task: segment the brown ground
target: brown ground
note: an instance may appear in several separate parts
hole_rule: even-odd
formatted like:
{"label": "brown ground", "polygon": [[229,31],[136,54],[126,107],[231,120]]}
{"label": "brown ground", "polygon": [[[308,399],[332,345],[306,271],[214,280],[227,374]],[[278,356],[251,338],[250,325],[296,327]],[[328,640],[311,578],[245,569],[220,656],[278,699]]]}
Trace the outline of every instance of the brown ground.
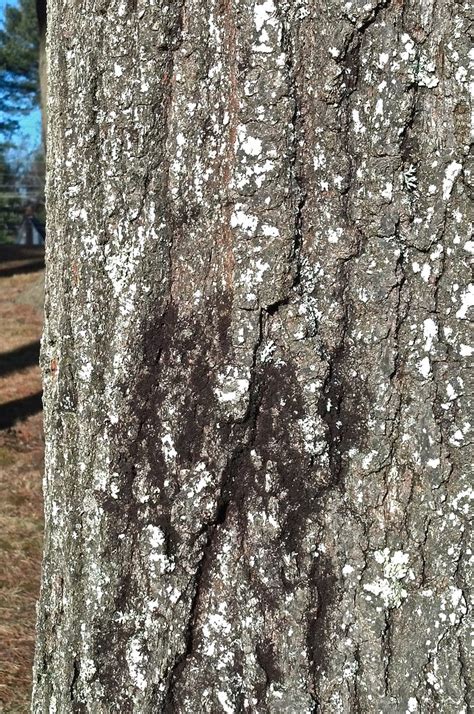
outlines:
{"label": "brown ground", "polygon": [[[35,364],[37,357],[37,342],[41,335],[42,315],[39,306],[41,299],[41,272],[32,272],[31,256],[21,256],[19,261],[3,254],[0,246],[0,711],[11,714],[29,711],[35,616],[35,604],[38,596],[42,539],[42,507],[41,484],[43,460],[42,412],[33,413],[38,407],[38,394],[41,389],[39,367]],[[15,269],[28,271],[13,275]]]}

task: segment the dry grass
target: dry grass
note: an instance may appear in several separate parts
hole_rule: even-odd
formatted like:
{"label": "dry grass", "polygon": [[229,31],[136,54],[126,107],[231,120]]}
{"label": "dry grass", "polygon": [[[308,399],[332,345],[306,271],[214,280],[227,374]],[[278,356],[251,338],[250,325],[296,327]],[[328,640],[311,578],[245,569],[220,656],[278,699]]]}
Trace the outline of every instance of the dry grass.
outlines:
{"label": "dry grass", "polygon": [[[6,430],[0,431],[0,711],[11,714],[29,711],[36,603],[38,597],[43,528],[41,487],[43,451],[42,424],[41,414],[36,414]],[[18,299],[38,281],[38,272],[0,278],[0,352],[7,352],[39,339],[41,328],[41,315],[33,306],[16,303]],[[34,394],[40,387],[39,369],[34,366],[4,375],[0,380],[0,410],[5,402]]]}

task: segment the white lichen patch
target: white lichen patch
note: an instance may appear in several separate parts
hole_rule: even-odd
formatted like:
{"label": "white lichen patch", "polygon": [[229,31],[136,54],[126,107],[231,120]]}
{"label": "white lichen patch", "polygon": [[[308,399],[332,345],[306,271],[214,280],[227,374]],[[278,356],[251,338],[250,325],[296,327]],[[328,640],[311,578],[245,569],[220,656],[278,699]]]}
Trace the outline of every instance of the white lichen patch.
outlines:
{"label": "white lichen patch", "polygon": [[226,692],[222,691],[217,691],[217,697],[219,702],[225,714],[234,714],[236,710],[233,705],[231,705],[229,698]]}
{"label": "white lichen patch", "polygon": [[166,544],[164,533],[158,526],[148,525],[146,529],[148,540],[149,558],[151,565],[151,572],[156,572],[156,566],[158,566],[160,575],[167,573],[173,572],[175,568],[175,564],[173,559],[167,556],[165,552]]}
{"label": "white lichen patch", "polygon": [[439,79],[435,76],[436,67],[433,61],[426,56],[416,45],[414,40],[405,32],[401,37],[401,41],[403,45],[403,49],[399,54],[400,59],[407,64],[409,73],[412,79],[417,85],[431,89],[435,88],[439,83]]}
{"label": "white lichen patch", "polygon": [[161,437],[162,447],[162,451],[166,461],[169,462],[174,461],[177,455],[176,450],[174,446],[174,442],[171,434],[168,433]]}
{"label": "white lichen patch", "polygon": [[238,281],[241,285],[243,285],[250,290],[263,283],[265,272],[271,269],[268,262],[266,262],[259,258],[255,259],[251,258],[249,262],[249,267],[242,271],[239,276]]}
{"label": "white lichen patch", "polygon": [[417,175],[416,168],[412,163],[402,172],[401,176],[402,182],[405,188],[409,191],[416,191],[417,187]]}
{"label": "white lichen patch", "polygon": [[423,348],[425,352],[430,352],[432,348],[434,339],[438,337],[438,327],[431,317],[424,320],[423,327],[423,332],[425,343]]}
{"label": "white lichen patch", "polygon": [[194,468],[190,477],[188,477],[187,484],[187,498],[194,498],[200,494],[212,481],[212,475],[208,470],[204,462],[199,462]]}
{"label": "white lichen patch", "polygon": [[366,128],[362,123],[360,116],[360,113],[358,109],[353,109],[352,112],[352,117],[354,128],[355,133],[359,134],[363,134],[366,132]]}
{"label": "white lichen patch", "polygon": [[385,607],[395,608],[399,606],[407,596],[407,592],[401,583],[405,578],[412,575],[408,567],[409,559],[409,555],[400,550],[396,551],[391,556],[389,548],[386,548],[382,551],[374,551],[374,560],[383,567],[383,576],[376,578],[373,582],[364,584],[364,591],[372,594],[381,599]]}
{"label": "white lichen patch", "polygon": [[456,314],[456,318],[466,320],[468,309],[474,305],[474,284],[470,283],[467,287],[462,293],[460,297],[461,301],[461,307],[457,310]]}
{"label": "white lichen patch", "polygon": [[448,199],[451,193],[453,186],[455,180],[459,174],[462,168],[461,164],[453,160],[447,167],[445,171],[445,175],[443,181],[443,199],[446,200]]}
{"label": "white lichen patch", "polygon": [[255,157],[259,156],[262,152],[262,142],[259,138],[251,136],[247,134],[247,129],[245,125],[240,125],[237,130],[237,144],[248,156]]}
{"label": "white lichen patch", "polygon": [[320,454],[326,449],[326,443],[323,437],[324,435],[324,431],[321,427],[320,419],[317,419],[308,414],[305,418],[297,420],[298,421],[303,439],[303,447],[305,452],[312,455]]}
{"label": "white lichen patch", "polygon": [[132,638],[127,647],[126,659],[132,684],[142,691],[146,689],[147,685],[147,681],[145,677],[145,667],[146,663],[140,638],[137,636]]}
{"label": "white lichen patch", "polygon": [[276,22],[275,16],[276,8],[273,0],[264,0],[262,3],[256,2],[254,9],[254,21],[257,32],[260,33],[266,24],[275,24]]}
{"label": "white lichen patch", "polygon": [[367,455],[363,457],[361,464],[363,469],[368,471],[374,459],[378,454],[379,453],[375,450],[371,450]]}
{"label": "white lichen patch", "polygon": [[231,216],[231,228],[240,228],[243,232],[249,236],[254,235],[258,224],[258,217],[245,211],[243,204],[236,204],[235,208]]}
{"label": "white lichen patch", "polygon": [[82,364],[78,372],[78,378],[85,382],[90,382],[93,372],[93,365],[89,362],[87,362]]}
{"label": "white lichen patch", "polygon": [[424,358],[418,362],[417,366],[418,370],[423,377],[424,379],[428,379],[430,375],[431,371],[431,366],[430,362],[429,357]]}
{"label": "white lichen patch", "polygon": [[222,372],[218,374],[217,379],[219,386],[213,390],[219,402],[225,404],[239,401],[248,393],[250,382],[249,380],[250,376],[249,370],[240,368],[235,366],[229,365]]}

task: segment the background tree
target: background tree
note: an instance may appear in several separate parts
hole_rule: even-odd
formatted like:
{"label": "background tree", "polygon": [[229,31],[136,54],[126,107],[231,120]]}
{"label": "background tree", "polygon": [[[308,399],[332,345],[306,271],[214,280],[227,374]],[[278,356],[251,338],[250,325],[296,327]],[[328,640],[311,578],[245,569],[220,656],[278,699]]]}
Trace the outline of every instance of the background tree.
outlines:
{"label": "background tree", "polygon": [[18,140],[20,117],[31,112],[34,108],[39,106],[40,90],[40,64],[43,69],[41,77],[42,85],[41,94],[46,92],[45,86],[44,51],[46,16],[45,4],[41,1],[21,0],[18,6],[6,6],[3,25],[0,31],[0,146],[3,178],[0,183],[0,240],[12,240],[21,221],[21,204],[28,200],[38,207],[37,218],[44,220],[44,157],[42,149],[32,151],[29,147],[25,150],[24,142]]}
{"label": "background tree", "polygon": [[20,0],[19,6],[5,6],[4,26],[0,31],[0,110],[3,116],[0,131],[18,127],[17,115],[23,112],[30,112],[34,107],[39,105],[39,77],[38,73],[39,61],[39,34],[35,0]]}
{"label": "background tree", "polygon": [[22,201],[17,187],[14,173],[6,157],[4,148],[0,146],[0,243],[11,241],[21,220],[21,205]]}
{"label": "background tree", "polygon": [[46,327],[43,343],[46,435],[46,537],[35,673],[34,712],[468,712],[471,657],[467,638],[468,546],[467,541],[469,408],[467,319],[469,303],[468,165],[467,17],[462,3],[235,0],[182,0],[172,3],[90,2],[81,6],[56,0],[49,7],[49,225]]}

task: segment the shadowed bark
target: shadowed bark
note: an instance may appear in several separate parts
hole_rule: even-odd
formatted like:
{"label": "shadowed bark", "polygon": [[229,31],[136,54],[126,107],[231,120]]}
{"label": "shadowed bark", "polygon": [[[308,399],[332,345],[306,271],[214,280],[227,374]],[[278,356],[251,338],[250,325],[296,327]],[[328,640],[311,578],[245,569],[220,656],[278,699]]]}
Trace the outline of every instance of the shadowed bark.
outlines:
{"label": "shadowed bark", "polygon": [[42,350],[46,438],[46,540],[35,669],[34,712],[364,712],[467,712],[471,671],[467,634],[467,541],[469,409],[467,316],[470,302],[468,208],[470,186],[467,75],[467,17],[461,3],[252,0],[182,0],[170,4],[95,0],[81,6],[56,0],[49,7],[48,219],[46,324]]}

